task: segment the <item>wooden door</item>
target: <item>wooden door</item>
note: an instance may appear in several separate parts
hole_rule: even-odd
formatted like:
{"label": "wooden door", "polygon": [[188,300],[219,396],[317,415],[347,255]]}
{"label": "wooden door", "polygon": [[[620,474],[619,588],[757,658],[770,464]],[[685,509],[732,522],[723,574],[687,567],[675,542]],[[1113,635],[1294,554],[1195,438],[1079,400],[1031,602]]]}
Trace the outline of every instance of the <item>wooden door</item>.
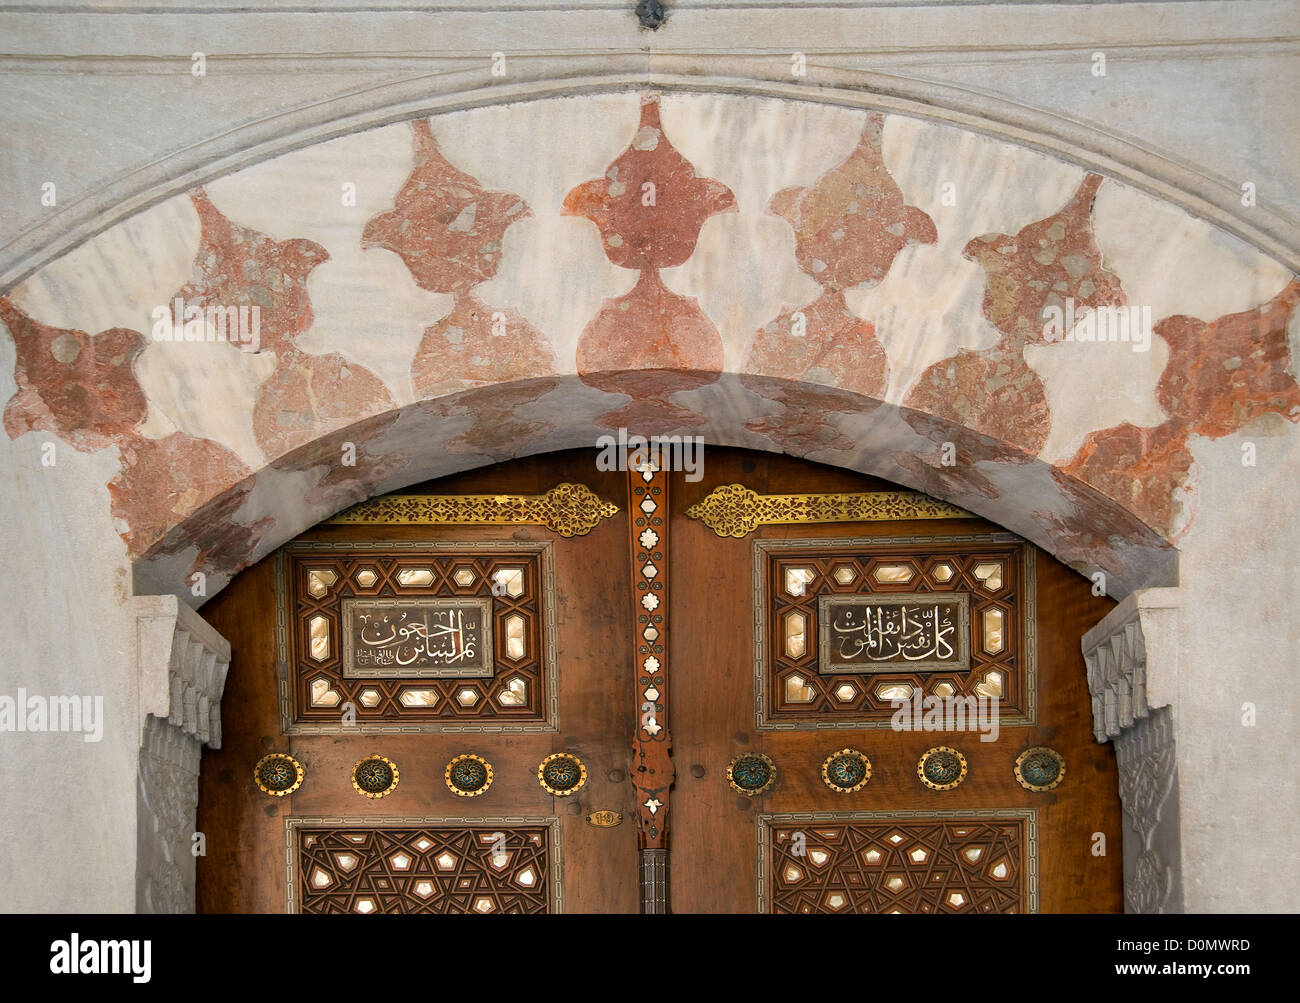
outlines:
{"label": "wooden door", "polygon": [[[535,498],[568,481],[618,506],[583,535],[567,536],[541,525],[406,525],[377,522],[319,526],[245,572],[203,608],[203,615],[232,643],[232,661],[223,704],[223,748],[203,753],[198,821],[208,845],[197,866],[199,912],[635,912],[639,909],[635,824],[628,774],[631,736],[627,550],[625,474],[598,472],[588,452],[519,461],[407,489],[452,500],[441,516],[464,516],[478,494],[499,511],[502,496]],[[411,675],[423,663],[453,661],[448,641],[437,658],[402,653],[404,676],[380,653],[343,652],[348,626],[373,613],[444,630],[451,614],[471,615],[473,603],[492,608],[494,663],[461,676]],[[265,793],[254,778],[255,765],[273,753],[293,758],[266,763],[271,788],[281,773],[303,771],[302,784],[287,794]],[[368,796],[367,782],[385,786],[391,767],[380,760],[354,784],[354,767],[373,755],[395,764],[397,786],[381,797]],[[490,765],[492,782],[483,794],[455,793],[454,786],[479,787]],[[541,786],[538,767],[553,756],[547,777],[555,794]],[[429,613],[430,600],[453,602]]]}
{"label": "wooden door", "polygon": [[[927,912],[1120,911],[1122,902],[1117,775],[1112,748],[1094,743],[1079,637],[1111,607],[1081,576],[1001,528],[910,493],[878,503],[895,485],[789,458],[709,447],[699,482],[673,472],[602,471],[588,450],[522,460],[406,489],[419,503],[377,499],[345,523],[322,524],[241,575],[202,611],[233,644],[220,750],[203,753],[198,814],[208,851],[197,863],[200,911],[335,912]],[[928,664],[830,664],[818,627],[844,614],[907,618],[920,600],[965,638]],[[924,696],[996,697],[997,741],[981,741],[979,714],[959,730],[926,730]],[[584,526],[535,524],[548,492],[565,483],[583,486],[607,505]],[[363,637],[362,616],[455,638],[432,654],[358,657],[365,644],[391,652],[388,627]],[[490,610],[493,659],[466,672],[441,674],[478,635],[445,631],[449,616]],[[723,526],[707,512],[728,484],[731,492]],[[916,707],[916,729],[897,730],[895,712]],[[751,529],[734,523],[747,504],[763,517]],[[494,525],[468,524],[506,512],[525,519]],[[788,494],[812,495],[815,505],[780,502]],[[842,521],[807,522],[810,510]],[[904,687],[915,701],[894,707]]]}
{"label": "wooden door", "polygon": [[[1114,604],[1092,595],[1089,582],[1042,551],[979,519],[961,518],[767,524],[740,538],[720,536],[688,512],[723,484],[742,484],[761,495],[894,491],[897,486],[787,458],[710,448],[701,481],[673,478],[672,711],[677,783],[673,796],[671,904],[678,912],[1119,912],[1122,908],[1119,799],[1113,749],[1094,742],[1080,637]],[[969,594],[970,670],[933,669],[821,674],[817,610],[822,596],[946,595]],[[892,698],[917,687],[923,693],[971,694],[982,685],[1000,695],[998,739],[982,743],[978,731],[894,731]],[[1051,790],[1029,790],[1016,779],[1017,757],[1038,746],[1053,749],[1064,759],[1065,774]],[[756,795],[737,790],[726,779],[730,763],[763,756],[776,768],[772,785]],[[917,775],[921,757],[938,746],[957,752],[956,787],[944,776],[944,753],[931,768],[940,791]],[[1050,784],[1051,760],[1021,761],[1021,775]],[[871,767],[864,784],[856,757],[835,757],[845,749],[864,754]],[[757,783],[768,763],[751,759]],[[788,637],[782,617],[795,617]]]}

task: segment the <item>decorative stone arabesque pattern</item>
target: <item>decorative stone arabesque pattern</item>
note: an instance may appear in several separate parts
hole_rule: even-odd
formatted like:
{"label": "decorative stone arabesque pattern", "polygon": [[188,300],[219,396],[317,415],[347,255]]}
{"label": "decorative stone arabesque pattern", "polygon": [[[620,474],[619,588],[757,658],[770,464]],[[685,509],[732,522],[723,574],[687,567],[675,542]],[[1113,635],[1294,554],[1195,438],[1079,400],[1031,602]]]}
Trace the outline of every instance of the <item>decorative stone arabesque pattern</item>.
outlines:
{"label": "decorative stone arabesque pattern", "polygon": [[141,742],[137,783],[137,911],[153,913],[190,913],[195,909],[195,859],[193,854],[201,747],[221,748],[220,703],[230,659],[230,644],[196,613],[171,595],[136,597],[138,678],[140,695]]}
{"label": "decorative stone arabesque pattern", "polygon": [[1138,913],[1178,912],[1182,910],[1182,884],[1175,719],[1171,702],[1177,686],[1180,597],[1178,589],[1150,589],[1133,592],[1082,639],[1093,705],[1094,733],[1099,742],[1113,740],[1119,772],[1119,791],[1123,807],[1123,841],[1126,911]]}
{"label": "decorative stone arabesque pattern", "polygon": [[1120,774],[1120,795],[1124,810],[1124,862],[1126,911],[1136,913],[1182,912],[1181,859],[1177,785],[1178,777],[1173,713],[1168,707],[1154,711],[1115,739],[1116,756]]}

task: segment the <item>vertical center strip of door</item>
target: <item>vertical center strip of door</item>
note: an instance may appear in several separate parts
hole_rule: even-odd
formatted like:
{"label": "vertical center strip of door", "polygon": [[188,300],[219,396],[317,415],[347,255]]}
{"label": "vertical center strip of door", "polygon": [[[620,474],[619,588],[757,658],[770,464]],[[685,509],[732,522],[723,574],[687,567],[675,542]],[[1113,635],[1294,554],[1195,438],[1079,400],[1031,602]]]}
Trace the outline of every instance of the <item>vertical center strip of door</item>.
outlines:
{"label": "vertical center strip of door", "polygon": [[669,475],[651,464],[641,464],[641,469],[629,470],[629,518],[635,700],[637,724],[630,775],[637,795],[638,839],[643,913],[651,914],[668,912],[668,843],[670,790],[675,777],[667,715],[668,581],[668,515]]}

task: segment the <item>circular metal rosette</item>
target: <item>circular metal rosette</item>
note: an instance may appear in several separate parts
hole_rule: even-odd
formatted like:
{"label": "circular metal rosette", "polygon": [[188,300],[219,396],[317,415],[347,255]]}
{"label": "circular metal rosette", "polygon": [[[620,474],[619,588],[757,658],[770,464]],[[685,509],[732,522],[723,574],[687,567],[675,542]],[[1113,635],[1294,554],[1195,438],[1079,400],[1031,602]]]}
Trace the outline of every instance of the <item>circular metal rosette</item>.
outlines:
{"label": "circular metal rosette", "polygon": [[585,785],[587,777],[586,767],[577,757],[564,753],[556,753],[547,757],[538,765],[537,774],[540,785],[552,795],[561,797],[573,795]]}
{"label": "circular metal rosette", "polygon": [[284,753],[272,753],[260,759],[253,770],[253,777],[259,789],[270,796],[279,797],[294,793],[301,785],[304,778],[304,769],[296,759]]}
{"label": "circular metal rosette", "polygon": [[922,782],[929,788],[940,791],[953,789],[962,783],[967,776],[968,768],[967,761],[963,754],[949,747],[939,746],[928,750],[918,761],[917,773]]}
{"label": "circular metal rosette", "polygon": [[1020,754],[1015,761],[1014,774],[1021,786],[1031,791],[1040,792],[1051,790],[1060,784],[1066,772],[1065,759],[1055,750],[1048,747],[1031,747]]}
{"label": "circular metal rosette", "polygon": [[727,769],[727,780],[733,790],[750,797],[756,796],[766,791],[774,784],[776,777],[776,765],[772,759],[762,753],[744,753],[732,760]]}
{"label": "circular metal rosette", "polygon": [[395,763],[382,755],[373,755],[357,761],[352,770],[352,783],[357,792],[366,797],[374,799],[385,797],[397,787],[399,780],[399,772]]}
{"label": "circular metal rosette", "polygon": [[821,774],[823,781],[831,790],[844,794],[854,793],[864,787],[873,775],[869,758],[858,750],[846,748],[833,753],[824,760],[821,767]]}
{"label": "circular metal rosette", "polygon": [[447,765],[445,771],[445,781],[448,788],[453,794],[463,797],[474,797],[486,793],[492,784],[494,776],[492,765],[483,758],[473,754],[463,754],[452,759]]}

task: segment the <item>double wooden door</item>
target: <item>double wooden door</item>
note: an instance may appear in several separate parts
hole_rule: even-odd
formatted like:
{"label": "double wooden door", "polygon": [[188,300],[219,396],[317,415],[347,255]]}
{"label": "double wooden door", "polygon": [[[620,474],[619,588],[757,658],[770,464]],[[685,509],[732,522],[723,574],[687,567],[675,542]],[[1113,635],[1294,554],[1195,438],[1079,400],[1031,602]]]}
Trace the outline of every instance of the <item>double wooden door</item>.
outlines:
{"label": "double wooden door", "polygon": [[317,527],[239,576],[202,612],[233,644],[220,750],[204,750],[198,819],[208,850],[198,861],[198,909],[211,912],[912,912],[1119,911],[1122,901],[1117,775],[1111,748],[1094,743],[1079,637],[1110,608],[1080,576],[999,528],[860,475],[766,454],[709,448],[699,481],[678,472],[599,470],[593,450],[524,459],[418,486]]}

